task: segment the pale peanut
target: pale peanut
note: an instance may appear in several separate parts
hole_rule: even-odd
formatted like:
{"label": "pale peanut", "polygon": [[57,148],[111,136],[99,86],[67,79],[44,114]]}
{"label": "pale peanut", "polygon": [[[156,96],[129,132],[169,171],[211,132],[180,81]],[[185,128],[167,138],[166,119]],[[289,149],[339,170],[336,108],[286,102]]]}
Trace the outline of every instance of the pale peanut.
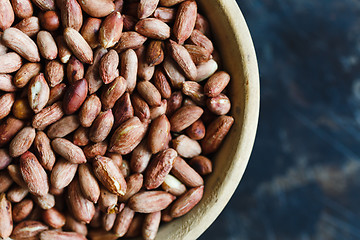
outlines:
{"label": "pale peanut", "polygon": [[99,156],[98,156],[94,159],[93,163],[93,167],[95,175],[104,186],[111,192],[118,195],[124,195],[126,191],[126,182],[123,175],[122,174],[119,169],[110,158]]}
{"label": "pale peanut", "polygon": [[116,73],[119,63],[119,57],[116,51],[112,49],[110,51],[103,56],[100,62],[99,71],[99,73],[104,83],[107,84],[111,83],[115,78],[116,77]]}
{"label": "pale peanut", "polygon": [[138,60],[138,67],[137,74],[140,79],[145,81],[149,81],[152,77],[154,73],[155,69],[155,66],[152,66],[147,63],[146,58],[146,50],[144,46],[141,46],[141,47],[135,50]]}
{"label": "pale peanut", "polygon": [[111,138],[110,142],[109,151],[112,152],[117,152],[124,155],[130,153],[140,142],[144,136],[146,132],[145,126],[143,124],[137,117],[132,117],[117,128]]}
{"label": "pale peanut", "polygon": [[29,239],[36,238],[37,235],[43,231],[48,230],[48,226],[38,221],[26,220],[27,221],[20,222],[14,229],[11,236],[12,239]]}
{"label": "pale peanut", "polygon": [[82,146],[86,146],[90,141],[88,135],[88,128],[80,127],[74,132],[73,138],[73,142],[75,145]]}
{"label": "pale peanut", "polygon": [[149,190],[154,189],[158,187],[162,184],[165,179],[166,175],[169,174],[170,171],[173,165],[174,160],[177,156],[177,152],[173,149],[169,148],[157,154],[155,157],[150,163],[146,171],[144,184],[145,188]]}
{"label": "pale peanut", "polygon": [[13,214],[13,221],[15,222],[19,222],[23,220],[29,215],[33,208],[33,201],[29,199],[25,199],[20,202],[14,205],[13,208],[12,212]]}
{"label": "pale peanut", "polygon": [[61,138],[66,136],[77,129],[80,125],[79,119],[78,116],[74,115],[70,115],[63,118],[50,126],[47,132],[48,137],[52,139],[55,138]]}
{"label": "pale peanut", "polygon": [[69,27],[74,29],[77,31],[79,31],[82,25],[83,21],[83,17],[81,8],[79,4],[76,0],[63,0],[61,6],[60,5],[61,17],[62,25],[65,29]]}
{"label": "pale peanut", "polygon": [[168,100],[164,99],[160,102],[162,103],[158,106],[150,108],[150,119],[153,120],[157,118],[166,113],[167,107],[167,101]]}
{"label": "pale peanut", "polygon": [[46,31],[40,31],[37,35],[37,45],[39,49],[40,53],[42,57],[48,60],[52,60],[56,58],[58,53],[58,50],[54,39],[50,33]]}
{"label": "pale peanut", "polygon": [[136,194],[132,197],[130,199],[128,203],[129,207],[133,210],[137,212],[144,213],[150,213],[160,211],[168,207],[175,198],[176,197],[172,195],[163,191],[145,191]]}
{"label": "pale peanut", "polygon": [[199,203],[203,195],[203,191],[204,187],[203,186],[199,186],[190,190],[183,195],[177,200],[174,203],[171,209],[171,216],[175,218],[178,217],[182,216],[188,212]]}
{"label": "pale peanut", "polygon": [[185,162],[185,160],[180,157],[177,157],[174,161],[173,167],[171,171],[172,174],[188,187],[197,187],[203,185],[204,182],[201,176],[192,168]]}
{"label": "pale peanut", "polygon": [[106,188],[102,187],[100,189],[99,206],[102,212],[106,213],[104,214],[109,214],[116,213],[118,212],[117,205],[118,199],[118,195],[115,194],[108,191]]}
{"label": "pale peanut", "polygon": [[85,224],[77,221],[71,216],[68,213],[66,216],[66,221],[64,227],[65,229],[73,231],[85,236],[87,235],[87,228]]}
{"label": "pale peanut", "polygon": [[159,2],[159,0],[140,0],[140,2],[138,6],[138,18],[141,19],[146,18],[152,15],[156,8]]}
{"label": "pale peanut", "polygon": [[65,225],[65,220],[66,222],[65,216],[55,208],[51,208],[43,211],[42,217],[45,223],[49,226],[56,229],[60,228]]}
{"label": "pale peanut", "polygon": [[[15,18],[13,9],[9,0],[4,0],[0,2],[0,12],[2,13],[0,16],[0,29],[3,31],[8,28],[13,24]],[[5,236],[4,238],[6,238]]]}
{"label": "pale peanut", "polygon": [[126,179],[127,185],[127,190],[124,196],[119,196],[119,201],[121,202],[125,202],[135,194],[138,192],[139,192],[143,185],[143,175],[139,173],[134,173],[136,174],[131,175]]}
{"label": "pale peanut", "polygon": [[102,225],[105,231],[110,231],[112,228],[115,222],[117,214],[115,213],[110,213],[112,214],[107,214],[103,215],[102,220]]}
{"label": "pale peanut", "polygon": [[21,202],[24,198],[28,195],[29,191],[27,188],[25,188],[18,186],[13,186],[7,193],[7,197],[10,202],[17,203]]}
{"label": "pale peanut", "polygon": [[69,240],[86,240],[86,237],[78,233],[72,232],[64,232],[56,230],[47,230],[42,232],[41,232],[39,236],[40,240],[50,240],[54,239]]}
{"label": "pale peanut", "polygon": [[96,142],[94,143],[100,142],[105,140],[109,134],[112,128],[114,121],[114,117],[111,109],[108,110],[99,114],[93,123],[89,131],[89,137],[91,141]]}
{"label": "pale peanut", "polygon": [[125,92],[127,87],[127,83],[125,79],[121,76],[115,78],[113,82],[106,86],[103,90],[101,96],[101,102],[104,109],[109,109],[113,108],[116,102]]}
{"label": "pale peanut", "polygon": [[35,129],[31,127],[25,127],[13,138],[10,144],[9,148],[9,152],[10,156],[14,157],[18,157],[24,153],[29,149],[33,142],[35,138],[36,132],[35,134]]}
{"label": "pale peanut", "polygon": [[231,105],[230,99],[225,95],[223,94],[219,94],[218,96],[210,98],[207,99],[206,104],[209,110],[213,113],[217,115],[224,115],[228,113],[230,111]]}
{"label": "pale peanut", "polygon": [[185,158],[191,158],[200,155],[200,154],[202,150],[200,145],[197,141],[192,139],[185,135],[181,135],[179,136],[173,140],[172,139],[172,144],[174,148],[178,153],[181,156]]}
{"label": "pale peanut", "polygon": [[209,125],[205,136],[201,143],[202,149],[204,154],[208,154],[213,152],[217,150],[222,142],[229,131],[234,122],[234,118],[229,116],[221,116],[216,119]]}
{"label": "pale peanut", "polygon": [[227,73],[223,71],[219,71],[210,77],[204,86],[204,93],[209,97],[215,97],[219,95],[225,88],[228,84],[230,80],[230,75]]}
{"label": "pale peanut", "polygon": [[0,119],[2,119],[9,115],[11,111],[11,109],[15,101],[15,94],[11,93],[7,93],[1,96],[0,97]]}
{"label": "pale peanut", "polygon": [[40,162],[43,167],[47,170],[52,170],[56,160],[55,155],[52,149],[50,144],[50,140],[47,135],[43,132],[39,130],[36,134],[34,141],[34,147]]}
{"label": "pale peanut", "polygon": [[12,211],[11,204],[6,198],[6,197],[5,193],[1,193],[0,198],[0,237],[5,239],[9,237],[12,232],[13,228]]}
{"label": "pale peanut", "polygon": [[67,45],[74,55],[81,61],[90,64],[94,63],[93,62],[93,53],[91,48],[89,45],[79,32],[72,28],[69,27],[64,29],[64,39],[67,44]]}
{"label": "pale peanut", "polygon": [[15,14],[19,19],[31,17],[33,14],[33,8],[32,4],[30,0],[11,0],[11,3]]}
{"label": "pale peanut", "polygon": [[31,62],[36,62],[40,61],[40,57],[39,53],[38,48],[34,41],[24,33],[18,29],[16,28],[9,28],[4,31],[4,32],[2,36],[2,42],[8,47],[13,50],[26,59]]}
{"label": "pale peanut", "polygon": [[142,228],[142,235],[145,240],[151,240],[155,239],[160,223],[161,219],[161,213],[159,210],[158,212],[154,212],[146,215],[144,221]]}
{"label": "pale peanut", "polygon": [[89,144],[83,148],[84,153],[87,159],[92,159],[99,155],[105,155],[107,148],[107,142],[105,141],[101,141],[103,142],[93,143]]}
{"label": "pale peanut", "polygon": [[127,31],[129,32],[124,32],[121,36],[121,37],[118,43],[115,47],[115,50],[120,53],[128,49],[136,49],[142,46],[143,44],[147,39],[148,38],[136,32],[132,31]]}
{"label": "pale peanut", "polygon": [[52,186],[58,189],[62,189],[69,185],[75,176],[76,173],[78,168],[78,164],[74,164],[62,158],[57,160],[55,165],[51,172],[50,181]]}
{"label": "pale peanut", "polygon": [[192,124],[197,120],[199,119],[203,112],[203,109],[197,106],[185,106],[176,111],[170,119],[171,129],[172,131],[179,132],[190,126]]}
{"label": "pale peanut", "polygon": [[100,195],[100,188],[96,178],[95,177],[89,164],[81,164],[79,167],[79,172],[78,170],[79,177],[79,181],[82,192],[87,199],[95,203],[97,203],[98,200]]}
{"label": "pale peanut", "polygon": [[47,175],[44,169],[39,162],[35,156],[35,155],[30,152],[26,152],[21,156],[20,161],[20,166],[21,174],[27,186],[29,191],[33,194],[37,196],[43,196],[47,194],[49,190],[49,185]]}
{"label": "pale peanut", "polygon": [[169,38],[170,36],[170,27],[165,23],[155,18],[147,18],[139,21],[138,22],[135,27],[135,30],[139,33],[147,37],[155,39],[164,40]]}
{"label": "pale peanut", "polygon": [[88,14],[93,17],[95,17],[99,18],[104,17],[108,15],[115,10],[115,6],[112,0],[84,0],[79,2],[83,10]]}
{"label": "pale peanut", "polygon": [[170,193],[175,196],[180,196],[186,192],[186,188],[184,184],[182,183],[176,178],[170,174],[169,174],[165,177],[164,181],[161,186],[165,191]]}
{"label": "pale peanut", "polygon": [[0,90],[2,91],[9,92],[13,92],[18,90],[16,85],[14,83],[13,76],[9,74],[0,74]]}
{"label": "pale peanut", "polygon": [[161,95],[159,91],[157,89],[151,82],[147,81],[142,81],[137,84],[137,89],[139,93],[145,100],[150,106],[159,106],[161,103]]}
{"label": "pale peanut", "polygon": [[197,82],[203,81],[211,76],[217,71],[218,67],[218,65],[216,61],[212,59],[210,59],[210,60],[197,66],[197,76],[195,80]]}
{"label": "pale peanut", "polygon": [[169,133],[170,135],[170,123],[166,116],[167,115],[161,115],[152,122],[149,130],[148,141],[149,146],[152,153],[155,154],[162,150],[163,150],[166,145],[168,138]]}
{"label": "pale peanut", "polygon": [[22,64],[22,61],[21,56],[14,52],[10,52],[0,56],[0,62],[2,63],[0,66],[0,73],[11,73],[15,72],[20,68]]}
{"label": "pale peanut", "polygon": [[45,66],[45,77],[47,80],[51,88],[56,86],[63,81],[64,77],[64,67],[62,63],[60,61],[56,60],[52,60],[52,61],[47,62]]}
{"label": "pale peanut", "polygon": [[51,144],[55,152],[57,153],[70,162],[76,164],[86,163],[86,158],[82,149],[72,143],[68,140],[63,138],[54,138],[56,139],[52,140]]}
{"label": "pale peanut", "polygon": [[32,122],[32,125],[35,129],[39,130],[43,130],[49,125],[61,119],[64,114],[64,113],[61,106],[62,104],[61,102],[57,102],[53,104],[52,105],[45,108],[35,115]]}
{"label": "pale peanut", "polygon": [[53,0],[32,0],[33,3],[43,11],[51,10],[55,10],[55,1]]}
{"label": "pale peanut", "polygon": [[152,155],[151,151],[148,145],[147,139],[145,139],[133,150],[130,163],[131,170],[135,172],[140,173],[144,172],[147,167]]}
{"label": "pale peanut", "polygon": [[179,8],[178,8],[176,17],[173,29],[173,32],[175,37],[178,41],[179,44],[182,44],[185,40],[189,38],[194,29],[197,15],[197,5],[195,1],[189,0],[191,1],[186,1],[180,4]]}
{"label": "pale peanut", "polygon": [[31,16],[31,17],[23,19],[17,24],[14,27],[18,29],[22,32],[28,36],[32,38],[33,37],[40,31],[40,27],[39,18],[34,16]]}
{"label": "pale peanut", "polygon": [[166,57],[163,63],[164,70],[168,77],[173,88],[180,89],[185,81],[185,79],[184,75],[180,72],[179,68],[171,57]]}
{"label": "pale peanut", "polygon": [[125,207],[118,215],[114,224],[113,231],[117,236],[117,237],[121,237],[125,235],[129,228],[132,220],[134,216],[135,212],[127,206],[125,206]]}
{"label": "pale peanut", "polygon": [[12,159],[9,154],[8,151],[9,150],[4,149],[0,149],[0,170],[4,169],[11,163]]}
{"label": "pale peanut", "polygon": [[94,204],[83,196],[79,183],[79,181],[75,178],[71,183],[68,188],[67,199],[67,205],[70,209],[73,215],[77,220],[81,222],[90,223],[90,222],[94,216],[95,212],[95,208]]}
{"label": "pale peanut", "polygon": [[154,17],[162,21],[167,23],[168,22],[173,22],[175,19],[176,13],[175,9],[171,8],[162,7],[158,7],[155,11],[154,13]]}
{"label": "pale peanut", "polygon": [[49,194],[47,194],[43,196],[36,196],[33,198],[35,202],[40,208],[45,210],[48,209],[49,209],[55,206],[55,199],[54,195],[47,193]]}

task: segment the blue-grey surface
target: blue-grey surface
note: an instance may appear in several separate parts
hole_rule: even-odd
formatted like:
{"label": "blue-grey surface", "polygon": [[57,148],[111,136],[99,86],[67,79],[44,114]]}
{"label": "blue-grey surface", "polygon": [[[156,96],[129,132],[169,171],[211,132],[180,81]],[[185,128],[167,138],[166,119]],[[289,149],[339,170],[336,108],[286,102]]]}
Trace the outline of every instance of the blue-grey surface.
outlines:
{"label": "blue-grey surface", "polygon": [[200,239],[228,239],[261,240],[266,239],[277,240],[290,239],[341,240],[360,239],[360,101],[360,1],[356,0],[237,0],[248,23],[256,49],[260,69],[261,83],[261,108],[258,132],[252,156],[244,176],[237,190],[224,211]]}

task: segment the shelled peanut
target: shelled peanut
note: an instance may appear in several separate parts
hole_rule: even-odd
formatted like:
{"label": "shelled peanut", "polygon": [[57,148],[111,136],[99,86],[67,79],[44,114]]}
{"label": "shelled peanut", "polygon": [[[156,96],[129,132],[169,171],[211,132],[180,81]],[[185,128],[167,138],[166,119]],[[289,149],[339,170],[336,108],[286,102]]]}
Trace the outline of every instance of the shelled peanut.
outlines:
{"label": "shelled peanut", "polygon": [[226,88],[230,80],[229,74],[218,69],[220,63],[211,40],[210,26],[205,17],[198,13],[197,3],[191,0],[83,0],[0,0],[0,140],[0,238],[28,239],[111,239],[140,236],[146,239],[154,239],[161,221],[168,222],[189,212],[202,199],[204,188],[204,176],[212,172],[212,154],[218,150],[234,122],[234,118],[228,115],[231,107],[230,99],[226,95]]}

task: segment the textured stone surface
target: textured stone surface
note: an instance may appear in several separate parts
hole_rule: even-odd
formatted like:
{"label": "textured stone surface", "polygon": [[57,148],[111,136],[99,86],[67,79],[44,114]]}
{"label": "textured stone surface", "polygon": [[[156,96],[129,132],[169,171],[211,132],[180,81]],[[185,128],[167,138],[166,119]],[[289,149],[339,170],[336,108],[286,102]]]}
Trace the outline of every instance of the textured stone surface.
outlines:
{"label": "textured stone surface", "polygon": [[260,68],[261,84],[261,108],[258,132],[252,156],[244,176],[232,199],[213,225],[202,235],[201,240],[216,239],[273,240],[342,239],[360,239],[360,193],[360,143],[360,69],[359,65],[360,41],[360,1],[354,0],[237,0],[249,26],[256,49]]}

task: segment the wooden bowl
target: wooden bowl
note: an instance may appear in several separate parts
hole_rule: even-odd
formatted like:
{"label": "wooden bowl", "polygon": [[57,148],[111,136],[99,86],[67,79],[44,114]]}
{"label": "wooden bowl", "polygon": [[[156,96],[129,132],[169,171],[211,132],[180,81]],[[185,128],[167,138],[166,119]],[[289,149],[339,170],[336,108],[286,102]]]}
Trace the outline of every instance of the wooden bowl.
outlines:
{"label": "wooden bowl", "polygon": [[222,57],[224,69],[231,74],[230,90],[229,94],[232,101],[232,110],[231,115],[236,119],[230,132],[213,161],[213,173],[206,178],[204,196],[200,203],[186,215],[160,227],[156,240],[157,239],[182,240],[187,239],[192,240],[197,238],[205,231],[221,212],[234,192],[242,177],[248,162],[254,142],[257,127],[259,110],[259,81],[257,61],[253,44],[247,25],[239,8],[235,0],[198,0],[199,8],[210,21],[215,42],[216,48]]}

